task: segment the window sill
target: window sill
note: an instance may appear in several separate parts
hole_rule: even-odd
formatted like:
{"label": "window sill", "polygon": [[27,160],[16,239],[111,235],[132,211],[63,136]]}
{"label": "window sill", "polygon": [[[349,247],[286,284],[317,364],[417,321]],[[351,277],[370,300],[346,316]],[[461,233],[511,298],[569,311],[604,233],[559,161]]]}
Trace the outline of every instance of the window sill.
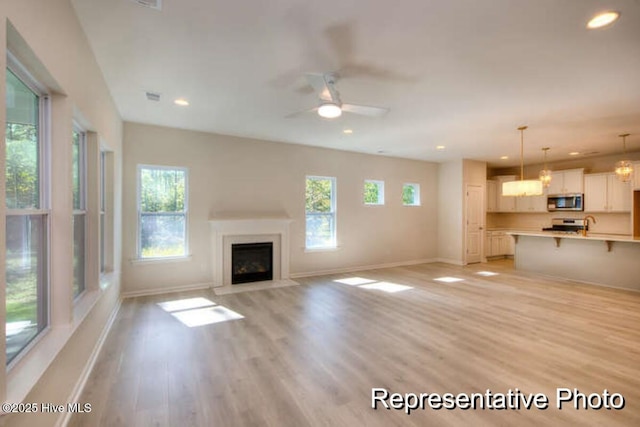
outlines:
{"label": "window sill", "polygon": [[188,262],[192,260],[192,255],[186,255],[188,256],[174,257],[150,258],[140,258],[130,259],[130,263],[134,265],[140,265],[170,263]]}
{"label": "window sill", "polygon": [[419,204],[415,204],[411,205],[403,204],[403,207],[421,207],[421,205]]}
{"label": "window sill", "polygon": [[337,246],[333,246],[335,247],[327,247],[307,248],[305,246],[304,251],[305,253],[326,252],[333,252],[341,250],[341,247]]}
{"label": "window sill", "polygon": [[21,403],[37,383],[66,344],[76,329],[80,326],[97,302],[102,294],[102,289],[91,289],[83,292],[74,303],[73,314],[73,320],[69,325],[51,326],[46,329],[37,337],[29,345],[8,368],[7,379],[6,402]]}
{"label": "window sill", "polygon": [[383,203],[364,203],[363,205],[366,207],[382,207],[386,205]]}

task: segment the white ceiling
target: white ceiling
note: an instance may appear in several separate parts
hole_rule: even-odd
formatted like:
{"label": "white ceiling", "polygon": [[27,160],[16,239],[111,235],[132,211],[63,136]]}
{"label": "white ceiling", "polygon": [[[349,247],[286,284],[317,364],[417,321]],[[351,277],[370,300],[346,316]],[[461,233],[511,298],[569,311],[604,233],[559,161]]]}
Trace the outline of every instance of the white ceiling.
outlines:
{"label": "white ceiling", "polygon": [[[640,150],[640,0],[402,0],[326,0],[318,1],[282,0],[164,0],[161,12],[141,6],[130,0],[72,0],[116,103],[124,120],[225,134],[356,151],[441,162],[462,158],[482,160],[493,166],[511,166],[519,163],[519,125],[529,125],[525,135],[525,163],[541,163],[543,146],[550,146],[549,160],[567,159],[570,151],[609,153],[621,151],[620,133],[629,132],[628,149]],[[330,121],[311,113],[286,117],[295,112],[315,107],[318,100],[303,76],[306,72],[337,72],[341,77],[337,84],[343,102],[388,107],[391,112],[379,119],[346,114]],[[611,9],[621,11],[621,18],[609,28],[587,31],[585,22],[597,12]],[[147,101],[145,91],[160,92],[161,102]],[[188,98],[190,107],[174,106],[173,98]],[[344,128],[354,129],[352,136],[341,133]],[[438,152],[435,145],[446,145],[446,149]],[[498,160],[503,154],[511,158],[506,161]]]}

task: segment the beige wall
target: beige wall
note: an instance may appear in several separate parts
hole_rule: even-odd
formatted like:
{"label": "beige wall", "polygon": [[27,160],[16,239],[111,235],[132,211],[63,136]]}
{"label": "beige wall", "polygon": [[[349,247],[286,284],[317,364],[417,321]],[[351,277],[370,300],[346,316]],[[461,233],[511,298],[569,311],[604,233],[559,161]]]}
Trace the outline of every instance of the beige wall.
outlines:
{"label": "beige wall", "polygon": [[[436,257],[437,187],[437,165],[431,163],[263,141],[130,123],[124,123],[124,183],[124,223],[123,282],[124,292],[140,292],[212,282],[209,219],[218,215],[280,214],[291,218],[291,274],[304,274],[356,267],[432,259]],[[136,172],[138,164],[181,166],[189,168],[189,242],[191,258],[187,261],[168,263],[135,263],[137,222],[136,201]],[[325,252],[305,252],[305,223],[304,196],[306,175],[332,176],[337,178],[337,232],[338,250]],[[365,206],[362,201],[364,179],[385,180],[385,206]],[[405,183],[420,183],[422,207],[403,207],[401,200],[401,187]]]}
{"label": "beige wall", "polygon": [[452,162],[438,164],[438,200],[437,204],[438,210],[438,259],[442,261],[458,264],[463,264],[463,258],[463,190],[464,186],[463,179],[463,160]]}
{"label": "beige wall", "polygon": [[[119,201],[113,208],[114,272],[103,280],[106,288],[102,291],[96,279],[86,287],[96,289],[94,303],[83,318],[74,314],[70,293],[67,302],[60,295],[62,288],[71,291],[69,280],[72,275],[72,237],[68,225],[71,221],[71,122],[78,119],[89,131],[95,132],[102,145],[112,151],[115,161],[114,200],[120,200],[119,176],[122,140],[122,122],[69,0],[29,0],[11,1],[1,0],[0,5],[0,78],[5,82],[6,48],[9,44],[13,52],[41,82],[45,83],[53,91],[52,134],[52,168],[51,254],[55,263],[51,269],[51,293],[54,297],[51,322],[56,332],[45,336],[65,336],[58,354],[43,352],[42,340],[9,372],[9,376],[0,375],[0,385],[3,395],[12,396],[14,379],[30,376],[24,366],[39,366],[45,371],[23,401],[32,402],[67,403],[113,310],[117,306],[120,291],[119,272],[121,253],[119,245],[121,229]],[[16,414],[2,417],[1,422],[13,426],[53,426],[58,415],[44,415]],[[0,240],[5,240],[5,212],[3,203],[0,209]],[[0,124],[4,129],[5,106],[4,101],[0,105]],[[0,143],[0,163],[4,171],[4,138]],[[4,174],[2,174],[0,189],[4,193]],[[4,277],[4,263],[0,264],[0,276]],[[0,98],[4,99],[4,82],[0,91]]]}

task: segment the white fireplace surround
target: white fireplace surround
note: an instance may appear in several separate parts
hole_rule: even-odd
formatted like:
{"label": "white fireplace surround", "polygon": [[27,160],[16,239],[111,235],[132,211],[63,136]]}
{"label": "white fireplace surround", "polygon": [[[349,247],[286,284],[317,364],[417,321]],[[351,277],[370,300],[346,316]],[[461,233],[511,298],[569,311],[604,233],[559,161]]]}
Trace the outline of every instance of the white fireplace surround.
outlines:
{"label": "white fireplace surround", "polygon": [[292,220],[288,218],[244,218],[216,218],[209,220],[211,231],[213,282],[215,289],[231,288],[231,245],[239,243],[273,242],[273,282],[289,279],[289,226]]}

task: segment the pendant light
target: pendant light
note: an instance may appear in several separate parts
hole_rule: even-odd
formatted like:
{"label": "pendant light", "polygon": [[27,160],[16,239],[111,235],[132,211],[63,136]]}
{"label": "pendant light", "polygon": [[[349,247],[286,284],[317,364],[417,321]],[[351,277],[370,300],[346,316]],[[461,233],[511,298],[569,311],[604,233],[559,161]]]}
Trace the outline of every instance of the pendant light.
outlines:
{"label": "pendant light", "polygon": [[[621,160],[616,163],[615,168],[615,173],[618,179],[623,182],[630,182],[633,172],[633,166],[630,160]],[[623,140],[623,156],[626,157],[626,137],[630,135],[629,133],[619,135]]]}
{"label": "pendant light", "polygon": [[540,171],[539,176],[540,181],[541,181],[544,188],[548,188],[550,185],[552,178],[552,174],[551,176],[552,171],[547,168],[547,153],[550,148],[548,147],[544,147],[546,148],[542,148],[542,149],[544,153],[544,165],[542,170]]}
{"label": "pendant light", "polygon": [[527,129],[527,126],[522,126],[518,128],[521,134],[521,144],[520,155],[521,167],[520,180],[507,182],[503,182],[502,193],[503,196],[537,196],[543,194],[543,186],[541,181],[537,179],[533,180],[524,180],[523,147],[524,130]]}

